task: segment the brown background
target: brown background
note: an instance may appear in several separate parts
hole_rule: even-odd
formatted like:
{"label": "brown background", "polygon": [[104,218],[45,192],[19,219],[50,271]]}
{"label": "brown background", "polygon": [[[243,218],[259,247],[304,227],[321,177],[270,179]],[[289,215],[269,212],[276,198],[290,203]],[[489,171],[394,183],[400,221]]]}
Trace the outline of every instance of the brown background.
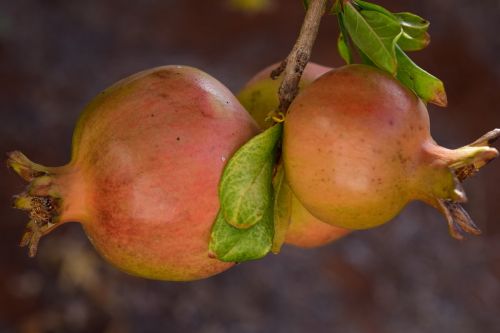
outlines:
{"label": "brown background", "polygon": [[[287,246],[279,256],[270,255],[263,260],[244,264],[211,279],[192,283],[169,283],[143,280],[125,275],[106,264],[96,255],[77,224],[68,225],[42,240],[38,257],[32,260],[16,245],[28,217],[10,208],[11,195],[22,190],[24,184],[11,172],[0,168],[0,332],[344,332],[499,332],[500,325],[500,161],[488,166],[466,186],[471,201],[466,207],[484,231],[484,236],[459,242],[448,237],[444,220],[436,211],[419,203],[412,204],[394,221],[380,228],[354,234],[338,242],[317,250],[302,250]],[[0,5],[0,153],[19,148],[34,160],[47,165],[61,165],[68,161],[72,131],[81,107],[102,89],[117,80],[139,70],[163,64],[184,64],[202,68],[236,91],[256,71],[283,58],[291,48],[303,15],[300,0],[281,0],[268,12],[253,15],[230,10],[225,1],[163,0],[132,1],[106,0],[73,1],[63,0],[3,0]],[[456,147],[469,142],[500,123],[500,0],[442,0],[396,1],[379,1],[393,11],[413,11],[430,19],[433,41],[428,49],[413,55],[414,60],[446,82],[449,104],[448,109],[430,108],[433,137],[444,146]],[[313,61],[333,66],[342,64],[335,50],[337,29],[334,17],[326,17],[313,53]]]}

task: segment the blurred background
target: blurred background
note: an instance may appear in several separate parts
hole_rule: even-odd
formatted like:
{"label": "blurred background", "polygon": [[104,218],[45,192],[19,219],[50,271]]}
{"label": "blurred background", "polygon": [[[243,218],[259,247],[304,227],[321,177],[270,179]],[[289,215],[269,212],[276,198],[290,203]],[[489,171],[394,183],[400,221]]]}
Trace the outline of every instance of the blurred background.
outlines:
{"label": "blurred background", "polygon": [[[262,260],[243,264],[215,277],[198,282],[180,283],[149,281],[129,276],[106,264],[94,251],[78,224],[69,224],[42,239],[37,258],[29,259],[25,250],[17,246],[28,216],[10,208],[12,195],[23,190],[24,183],[12,172],[0,167],[0,332],[208,332],[344,332],[406,332],[494,333],[500,331],[500,164],[497,160],[466,184],[470,201],[467,208],[485,234],[459,243],[448,235],[445,221],[435,210],[420,203],[411,204],[392,222],[377,229],[356,233],[322,248],[307,251],[286,246],[279,256],[271,255]],[[247,11],[238,10],[227,1],[161,0],[128,1],[114,0],[2,0],[0,6],[0,152],[20,149],[36,162],[56,166],[68,162],[72,129],[83,106],[105,87],[136,71],[164,64],[184,64],[202,68],[236,92],[257,70],[284,58],[292,47],[304,13],[300,0],[278,0],[263,8],[255,8],[262,0],[247,1]],[[457,147],[470,142],[492,128],[500,126],[500,0],[442,0],[396,1],[376,1],[393,11],[412,11],[430,20],[432,41],[428,49],[412,54],[415,61],[445,82],[450,106],[444,110],[430,105],[433,137],[444,146]],[[332,67],[343,64],[336,51],[337,26],[334,17],[324,17],[312,60]]]}

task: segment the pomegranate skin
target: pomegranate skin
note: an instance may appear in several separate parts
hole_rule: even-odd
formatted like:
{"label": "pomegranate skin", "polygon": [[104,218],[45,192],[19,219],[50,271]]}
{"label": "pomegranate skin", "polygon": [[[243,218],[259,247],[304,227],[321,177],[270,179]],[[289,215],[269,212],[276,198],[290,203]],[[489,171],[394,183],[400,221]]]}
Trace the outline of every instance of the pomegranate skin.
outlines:
{"label": "pomegranate skin", "polygon": [[297,198],[297,197],[292,194],[291,203],[290,223],[285,238],[285,243],[303,248],[313,248],[323,246],[345,236],[351,232],[351,230],[334,226],[323,222],[315,217],[308,211],[304,207]]}
{"label": "pomegranate skin", "polygon": [[233,264],[220,261],[209,257],[208,248],[211,228],[219,207],[217,188],[224,164],[238,148],[258,132],[256,124],[231,93],[219,82],[207,74],[194,68],[179,66],[164,66],[138,73],[117,83],[101,93],[86,107],[74,131],[72,161],[53,175],[53,187],[59,192],[62,199],[62,208],[57,224],[75,220],[81,223],[92,244],[105,259],[123,271],[146,278],[175,281],[185,281],[206,278],[230,268]]}
{"label": "pomegranate skin", "polygon": [[460,203],[466,200],[465,195],[456,180],[453,170],[471,163],[471,161],[490,160],[499,155],[495,149],[488,147],[467,147],[451,150],[438,146],[430,136],[428,115],[425,105],[409,90],[388,74],[372,67],[361,65],[349,65],[326,73],[302,91],[290,106],[284,127],[283,156],[286,176],[293,192],[308,211],[320,220],[339,227],[350,229],[365,229],[380,225],[392,219],[410,200],[422,200],[438,208],[443,201]]}
{"label": "pomegranate skin", "polygon": [[[324,223],[309,213],[295,196],[289,191],[289,187],[285,184],[282,190],[286,190],[287,194],[279,197],[290,201],[289,205],[290,209],[289,222],[289,226],[285,238],[285,243],[299,247],[306,248],[312,248],[322,246],[342,237],[350,232],[349,230]],[[277,109],[279,104],[278,93],[279,87],[282,81],[282,75],[275,80],[270,79],[271,72],[279,66],[279,62],[267,67],[259,72],[247,82],[243,89],[236,95],[242,104],[262,128],[266,128],[273,124],[270,119],[266,120],[267,115],[273,110]],[[299,84],[301,90],[310,84],[319,77],[332,69],[332,68],[309,62],[305,68]],[[285,203],[278,203],[282,205]]]}

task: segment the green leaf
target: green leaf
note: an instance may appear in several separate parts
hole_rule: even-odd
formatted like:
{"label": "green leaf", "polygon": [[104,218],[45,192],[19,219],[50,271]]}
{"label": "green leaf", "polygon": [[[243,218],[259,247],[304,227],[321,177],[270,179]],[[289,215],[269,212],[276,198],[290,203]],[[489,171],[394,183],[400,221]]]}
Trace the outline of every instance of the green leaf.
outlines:
{"label": "green leaf", "polygon": [[285,241],[287,231],[290,224],[292,200],[293,196],[288,184],[285,179],[284,169],[282,164],[280,164],[275,175],[273,182],[275,196],[274,199],[274,236],[271,251],[276,254],[279,253],[282,246]]}
{"label": "green leaf", "polygon": [[349,48],[342,33],[339,33],[339,35],[337,41],[337,45],[338,51],[343,60],[347,63],[345,64],[351,64],[352,62],[352,56]]}
{"label": "green leaf", "polygon": [[393,20],[397,20],[396,16],[388,10],[383,7],[376,4],[365,1],[359,0],[355,0],[354,3],[356,6],[363,10],[375,11],[385,15],[393,19]]}
{"label": "green leaf", "polygon": [[430,22],[419,16],[415,14],[406,12],[396,13],[394,15],[401,23],[403,27],[407,32],[409,34],[413,36],[414,33],[418,34],[418,33],[427,31],[430,24]]}
{"label": "green leaf", "polygon": [[383,14],[392,19],[399,22],[403,30],[403,35],[398,39],[398,44],[403,50],[410,51],[416,51],[424,48],[430,43],[430,36],[427,32],[430,22],[415,14],[407,12],[397,13],[392,13],[383,7],[366,1],[357,0],[353,3],[363,11],[374,11]]}
{"label": "green leaf", "polygon": [[227,223],[220,210],[212,229],[209,247],[210,252],[222,261],[229,262],[242,262],[261,258],[269,252],[272,246],[273,236],[272,205],[266,211],[266,212],[260,221],[251,227],[246,229],[242,229],[236,228]]}
{"label": "green leaf", "polygon": [[399,65],[397,75],[398,80],[411,89],[424,101],[435,104],[439,106],[447,106],[447,98],[443,82],[418,66],[397,46],[396,51]]}
{"label": "green leaf", "polygon": [[309,7],[310,0],[303,0],[303,4],[305,9],[307,10]]}
{"label": "green leaf", "polygon": [[360,57],[362,63],[366,65],[372,66],[373,67],[377,67],[361,50],[357,49],[357,51]]}
{"label": "green leaf", "polygon": [[337,48],[339,53],[342,58],[347,64],[351,64],[352,62],[352,57],[351,48],[349,44],[348,35],[345,26],[343,22],[343,16],[340,12],[338,16],[339,28],[340,32],[337,41]]}
{"label": "green leaf", "polygon": [[429,25],[429,21],[426,20],[417,15],[410,13],[403,12],[405,13],[400,13],[394,14],[399,21],[403,29],[403,34],[398,41],[398,45],[405,51],[417,51],[422,49],[426,47],[430,42],[430,36],[427,32]]}
{"label": "green leaf", "polygon": [[272,176],[275,159],[275,149],[282,133],[282,124],[277,124],[251,139],[236,152],[227,164],[223,172],[219,187],[219,196],[221,203],[221,211],[226,221],[233,226],[239,228],[247,228],[255,224],[262,219],[266,211],[273,199],[272,188]]}
{"label": "green leaf", "polygon": [[423,49],[429,45],[430,41],[430,35],[426,32],[422,33],[419,35],[412,36],[405,32],[404,32],[400,39],[399,38],[398,43],[399,47],[405,51],[418,51]]}
{"label": "green leaf", "polygon": [[358,12],[351,3],[347,2],[344,6],[344,13],[343,17],[345,26],[351,38],[358,48],[378,67],[395,75],[397,68],[397,62],[395,52],[395,46],[402,33],[402,29],[398,21],[386,15],[376,11],[364,10]]}

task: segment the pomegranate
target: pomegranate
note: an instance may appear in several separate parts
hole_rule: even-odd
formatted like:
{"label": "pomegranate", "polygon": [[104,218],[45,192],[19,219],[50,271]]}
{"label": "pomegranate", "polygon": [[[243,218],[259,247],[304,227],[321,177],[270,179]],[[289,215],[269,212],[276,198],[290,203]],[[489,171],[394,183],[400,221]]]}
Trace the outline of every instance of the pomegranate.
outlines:
{"label": "pomegranate", "polygon": [[137,73],[115,84],[98,95],[86,108],[81,116],[74,132],[72,158],[67,165],[60,167],[46,167],[32,162],[19,152],[10,152],[8,163],[18,174],[30,183],[26,191],[15,198],[15,207],[30,211],[30,220],[22,240],[22,246],[29,246],[30,255],[34,257],[39,238],[66,222],[75,221],[80,222],[92,244],[105,259],[120,269],[131,274],[152,279],[183,281],[205,278],[225,270],[234,265],[209,258],[208,251],[210,231],[219,207],[217,188],[223,167],[235,150],[258,132],[257,126],[233,95],[218,81],[198,69],[180,66],[164,66]]}
{"label": "pomegranate", "polygon": [[[454,150],[450,150],[437,145],[430,135],[428,114],[425,105],[416,95],[387,73],[366,65],[349,65],[332,71],[322,76],[302,91],[290,106],[284,128],[283,155],[286,176],[293,192],[309,212],[324,222],[347,229],[365,229],[380,225],[392,219],[411,200],[421,200],[441,210],[447,216],[451,234],[461,239],[461,231],[476,233],[480,232],[459,204],[467,200],[459,180],[465,178],[468,171],[477,169],[499,155],[498,151],[488,146],[490,139]],[[497,138],[499,130],[494,130],[489,137]]]}
{"label": "pomegranate", "polygon": [[[279,196],[281,200],[289,200],[290,213],[289,214],[290,223],[285,238],[285,243],[306,248],[316,247],[324,245],[345,235],[351,231],[324,223],[309,213],[289,189],[286,180],[281,190],[287,192]],[[267,118],[268,114],[272,111],[278,108],[279,103],[278,94],[279,87],[282,81],[282,76],[275,80],[271,79],[271,72],[280,65],[274,64],[264,69],[251,78],[242,90],[236,95],[242,104],[262,128],[266,128],[272,125],[272,120]],[[304,71],[299,84],[301,90],[322,75],[332,69],[315,63],[308,63]],[[278,205],[284,205],[285,203],[278,202]]]}

